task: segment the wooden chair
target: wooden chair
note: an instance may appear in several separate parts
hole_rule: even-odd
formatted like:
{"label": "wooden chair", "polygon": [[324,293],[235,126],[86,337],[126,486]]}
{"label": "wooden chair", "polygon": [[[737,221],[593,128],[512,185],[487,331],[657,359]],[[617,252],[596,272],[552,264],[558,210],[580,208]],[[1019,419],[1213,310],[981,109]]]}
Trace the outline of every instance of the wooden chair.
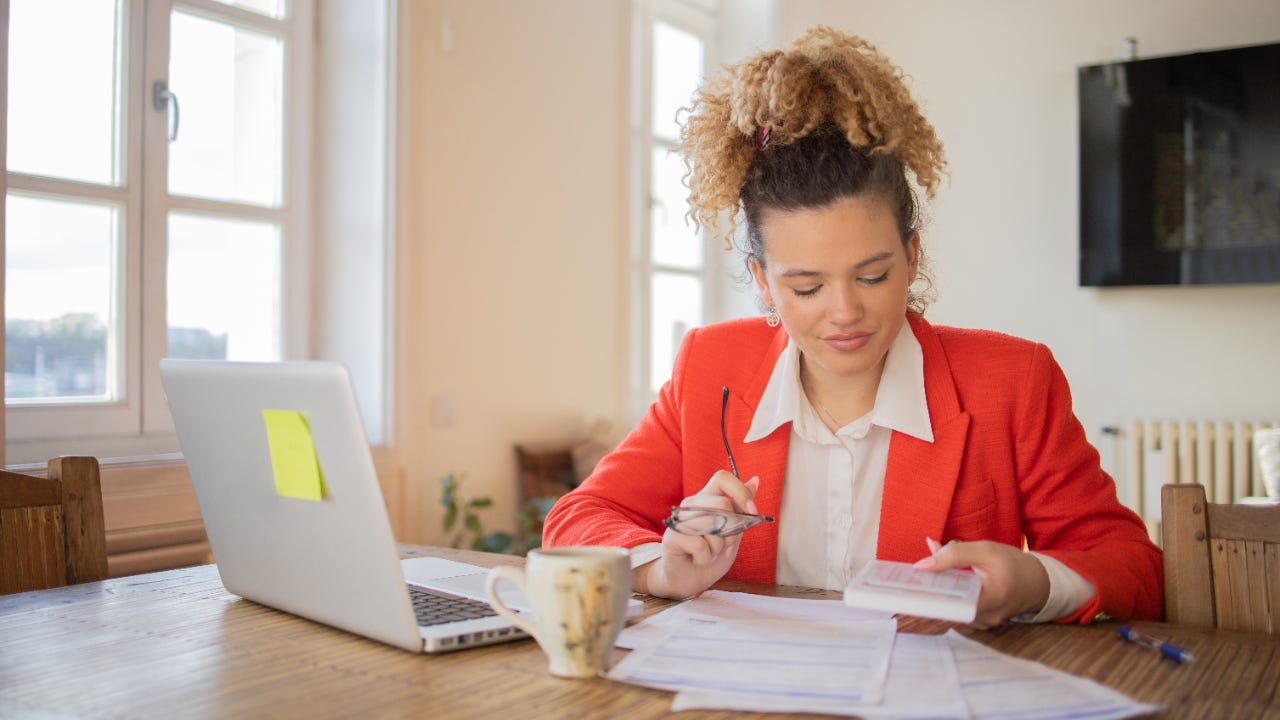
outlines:
{"label": "wooden chair", "polygon": [[98,461],[92,457],[59,457],[48,462],[47,478],[0,470],[0,595],[105,579],[108,572],[103,508]]}
{"label": "wooden chair", "polygon": [[515,449],[520,482],[520,499],[521,503],[541,497],[557,497],[564,494],[576,486],[571,447],[533,447],[516,444]]}
{"label": "wooden chair", "polygon": [[521,528],[521,533],[541,537],[543,523],[541,517],[531,516],[538,512],[537,505],[562,496],[576,486],[572,448],[568,446],[550,446],[542,447],[517,444],[515,448],[519,480],[519,499],[521,511],[531,513],[527,527]]}
{"label": "wooden chair", "polygon": [[1196,484],[1163,485],[1162,492],[1162,517],[1164,556],[1164,584],[1166,621],[1173,623],[1280,634],[1280,505],[1260,506],[1207,503],[1204,486]]}

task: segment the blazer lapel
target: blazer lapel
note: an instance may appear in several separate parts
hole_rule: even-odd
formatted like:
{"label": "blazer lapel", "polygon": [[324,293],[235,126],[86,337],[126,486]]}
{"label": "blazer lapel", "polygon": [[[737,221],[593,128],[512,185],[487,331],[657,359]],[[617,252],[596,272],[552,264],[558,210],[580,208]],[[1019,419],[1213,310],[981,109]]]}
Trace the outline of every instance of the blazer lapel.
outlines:
{"label": "blazer lapel", "polygon": [[925,537],[941,539],[962,463],[970,416],[960,408],[951,371],[941,344],[931,326],[918,315],[912,314],[907,317],[923,351],[925,389],[934,436],[933,444],[896,431],[892,436],[882,498],[877,558],[913,562],[928,553]]}
{"label": "blazer lapel", "polygon": [[[735,460],[744,481],[758,475],[761,481],[754,500],[761,514],[778,517],[790,438],[790,425],[784,425],[765,437],[749,443],[743,443],[779,356],[787,344],[787,335],[780,327],[758,367],[741,389],[731,388],[726,428],[735,453]],[[736,569],[761,582],[771,583],[775,581],[775,559],[777,554],[778,528],[776,523],[763,523],[742,536]]]}

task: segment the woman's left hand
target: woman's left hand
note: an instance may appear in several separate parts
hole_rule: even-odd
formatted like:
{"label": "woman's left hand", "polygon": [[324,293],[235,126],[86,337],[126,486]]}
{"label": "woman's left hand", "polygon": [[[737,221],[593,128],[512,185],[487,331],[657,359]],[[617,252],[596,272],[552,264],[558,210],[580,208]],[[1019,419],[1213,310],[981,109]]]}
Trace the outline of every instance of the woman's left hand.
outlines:
{"label": "woman's left hand", "polygon": [[932,571],[970,567],[979,575],[983,582],[976,616],[971,626],[982,629],[995,627],[1020,614],[1037,612],[1044,607],[1049,595],[1049,577],[1042,564],[1035,556],[1018,548],[992,541],[957,542],[953,541],[938,549],[931,557],[917,563],[916,567]]}

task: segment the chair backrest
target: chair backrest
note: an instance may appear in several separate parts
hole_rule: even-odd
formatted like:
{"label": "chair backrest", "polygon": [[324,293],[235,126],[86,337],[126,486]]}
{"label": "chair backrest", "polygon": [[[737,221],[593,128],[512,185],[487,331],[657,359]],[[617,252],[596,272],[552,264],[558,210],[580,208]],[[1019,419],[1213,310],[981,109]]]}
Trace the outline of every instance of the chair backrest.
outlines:
{"label": "chair backrest", "polygon": [[98,461],[92,457],[61,457],[49,461],[47,478],[0,470],[0,595],[105,579],[108,573],[103,508]]}
{"label": "chair backrest", "polygon": [[1164,551],[1164,580],[1166,621],[1174,623],[1280,634],[1280,505],[1263,506],[1207,503],[1204,486],[1196,484],[1163,485],[1162,492],[1162,531]]}

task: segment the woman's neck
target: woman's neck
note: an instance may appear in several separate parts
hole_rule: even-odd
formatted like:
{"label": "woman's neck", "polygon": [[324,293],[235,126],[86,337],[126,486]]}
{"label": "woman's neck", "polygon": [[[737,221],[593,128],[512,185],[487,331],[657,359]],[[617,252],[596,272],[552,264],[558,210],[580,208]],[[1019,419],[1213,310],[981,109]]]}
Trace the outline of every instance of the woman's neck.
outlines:
{"label": "woman's neck", "polygon": [[834,433],[849,423],[867,414],[873,409],[884,364],[884,359],[873,370],[851,377],[834,376],[817,367],[815,363],[809,363],[801,353],[800,366],[800,379],[802,388],[815,411],[826,426]]}

